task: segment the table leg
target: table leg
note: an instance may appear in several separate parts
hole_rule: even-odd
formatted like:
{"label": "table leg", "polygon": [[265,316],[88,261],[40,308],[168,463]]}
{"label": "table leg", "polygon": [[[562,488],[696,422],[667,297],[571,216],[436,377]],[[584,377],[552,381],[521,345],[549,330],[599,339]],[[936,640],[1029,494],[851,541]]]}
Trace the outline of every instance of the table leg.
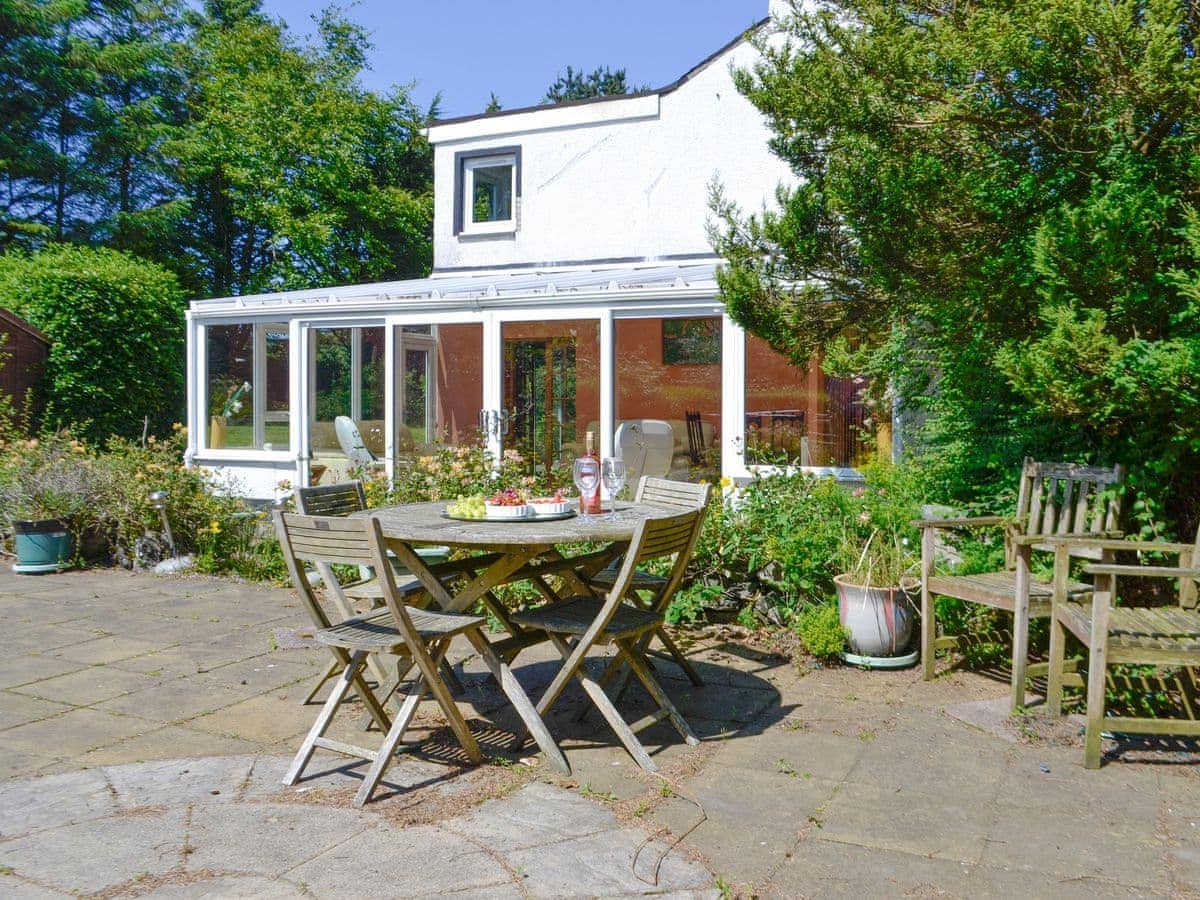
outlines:
{"label": "table leg", "polygon": [[570,767],[529,698],[513,674],[510,667],[497,657],[485,638],[477,629],[466,632],[466,636],[479,653],[485,664],[514,707],[528,731],[544,754],[549,767],[559,774],[570,775]]}
{"label": "table leg", "polygon": [[404,541],[389,541],[389,546],[400,560],[422,583],[442,611],[456,613],[468,612],[475,604],[496,587],[508,581],[511,575],[532,559],[542,554],[546,548],[537,546],[530,546],[505,553],[473,578],[456,594],[452,595],[446,587],[423,560]]}
{"label": "table leg", "polygon": [[[481,572],[454,596],[422,560],[405,542],[393,541],[391,545],[398,558],[424,585],[439,607],[446,612],[466,612],[495,587],[503,583],[531,559],[545,552],[546,547],[530,546],[506,553]],[[558,773],[569,774],[570,770],[564,757],[529,698],[506,663],[501,660],[477,628],[464,633],[516,710],[522,721],[545,755],[548,766]]]}

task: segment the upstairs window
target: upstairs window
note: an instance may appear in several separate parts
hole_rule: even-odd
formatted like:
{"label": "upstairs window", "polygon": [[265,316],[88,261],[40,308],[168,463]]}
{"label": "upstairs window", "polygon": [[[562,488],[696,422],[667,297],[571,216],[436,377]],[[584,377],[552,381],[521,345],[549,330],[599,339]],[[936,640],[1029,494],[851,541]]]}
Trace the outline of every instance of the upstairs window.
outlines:
{"label": "upstairs window", "polygon": [[457,168],[455,208],[455,233],[464,235],[513,233],[517,227],[517,210],[520,193],[520,149],[513,147],[457,154]]}

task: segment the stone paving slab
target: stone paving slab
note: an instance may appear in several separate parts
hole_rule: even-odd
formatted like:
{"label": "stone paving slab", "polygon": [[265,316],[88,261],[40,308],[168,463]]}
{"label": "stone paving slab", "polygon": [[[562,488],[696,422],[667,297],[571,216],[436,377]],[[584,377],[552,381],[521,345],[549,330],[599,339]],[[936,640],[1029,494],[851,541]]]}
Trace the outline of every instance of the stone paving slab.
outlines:
{"label": "stone paving slab", "polygon": [[50,759],[81,755],[94,748],[141,734],[151,727],[145,720],[119,715],[91,708],[77,708],[62,714],[38,720],[0,731],[0,749],[35,754],[44,754]]}
{"label": "stone paving slab", "polygon": [[165,759],[177,754],[189,754],[189,758],[203,759],[212,755],[252,755],[262,750],[259,744],[228,735],[207,733],[194,726],[201,720],[193,720],[185,726],[170,725],[156,726],[137,736],[96,748],[69,762],[72,767],[85,766],[90,768],[124,763],[132,761],[138,762]]}
{"label": "stone paving slab", "polygon": [[[486,803],[432,825],[398,827],[387,820],[385,803],[360,811],[348,806],[304,802],[304,791],[266,782],[277,777],[287,761],[273,758],[237,757],[158,761],[6,782],[0,789],[0,867],[13,890],[4,896],[104,892],[167,897],[221,896],[338,897],[373,894],[418,897],[476,892],[477,896],[620,896],[645,892],[704,891],[713,886],[709,870],[680,854],[666,854],[643,830],[621,826],[612,812],[560,787],[533,783],[504,799]],[[398,761],[392,769],[407,787],[429,783],[432,767],[419,761]],[[531,839],[530,824],[536,820],[542,830]]]}
{"label": "stone paving slab", "polygon": [[71,709],[70,705],[48,701],[24,695],[17,690],[0,692],[0,730],[31,722],[53,717]]}
{"label": "stone paving slab", "polygon": [[[0,571],[0,627],[16,635],[0,675],[0,897],[38,897],[101,890],[135,897],[362,896],[382,880],[413,896],[715,895],[718,887],[735,896],[1192,896],[1200,893],[1200,775],[1186,754],[1167,754],[1151,763],[1123,758],[1094,772],[1081,769],[1081,748],[1033,738],[1004,712],[1007,683],[955,669],[926,684],[917,671],[867,672],[847,668],[799,669],[782,655],[745,644],[734,627],[687,635],[688,650],[708,684],[696,689],[671,662],[659,664],[663,681],[704,740],[694,751],[664,724],[644,732],[661,777],[641,773],[596,714],[576,720],[589,701],[572,685],[546,719],[574,768],[570,778],[552,778],[537,768],[466,767],[430,704],[423,704],[410,742],[365,812],[349,806],[365,764],[320,751],[295,789],[278,783],[318,708],[298,703],[330,656],[307,640],[278,641],[277,628],[300,634],[306,624],[293,592],[198,577],[162,578],[99,570],[33,578]],[[467,688],[457,701],[489,754],[512,766],[502,731],[516,720],[468,647],[456,644],[450,655]],[[516,672],[535,697],[561,663],[544,645],[518,657]],[[335,735],[366,744],[356,709],[346,709],[334,723]],[[56,864],[50,853],[81,853],[89,863]],[[643,709],[641,691],[630,691],[624,710]],[[651,865],[668,846],[656,888]],[[414,867],[429,877],[405,881]]]}

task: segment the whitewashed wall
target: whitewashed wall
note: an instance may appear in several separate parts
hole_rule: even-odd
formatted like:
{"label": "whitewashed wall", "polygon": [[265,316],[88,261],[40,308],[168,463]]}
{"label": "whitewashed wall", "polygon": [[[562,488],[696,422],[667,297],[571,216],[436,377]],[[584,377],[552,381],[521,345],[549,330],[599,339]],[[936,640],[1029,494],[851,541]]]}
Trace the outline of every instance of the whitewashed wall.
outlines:
{"label": "whitewashed wall", "polygon": [[[744,209],[756,210],[772,199],[777,183],[790,179],[789,169],[766,148],[769,134],[761,115],[734,89],[729,66],[749,67],[758,54],[744,41],[710,61],[674,92],[529,111],[432,126],[429,136],[435,145],[435,270],[563,263],[596,260],[652,259],[713,252],[704,229],[709,218],[709,184],[717,179]],[[521,146],[522,190],[515,235],[458,237],[454,235],[455,153],[515,145]]]}

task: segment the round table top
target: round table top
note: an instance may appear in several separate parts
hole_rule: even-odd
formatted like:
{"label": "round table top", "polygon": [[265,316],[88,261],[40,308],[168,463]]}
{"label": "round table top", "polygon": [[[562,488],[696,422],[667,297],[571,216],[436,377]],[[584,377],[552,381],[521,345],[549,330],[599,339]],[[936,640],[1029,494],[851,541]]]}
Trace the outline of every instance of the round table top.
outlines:
{"label": "round table top", "polygon": [[463,547],[496,548],[507,546],[549,545],[588,541],[597,542],[630,541],[640,520],[678,515],[682,510],[643,504],[619,504],[614,521],[606,519],[606,515],[547,520],[526,519],[522,520],[487,519],[473,520],[448,519],[444,516],[447,500],[370,509],[353,515],[378,518],[385,537],[398,540]]}

